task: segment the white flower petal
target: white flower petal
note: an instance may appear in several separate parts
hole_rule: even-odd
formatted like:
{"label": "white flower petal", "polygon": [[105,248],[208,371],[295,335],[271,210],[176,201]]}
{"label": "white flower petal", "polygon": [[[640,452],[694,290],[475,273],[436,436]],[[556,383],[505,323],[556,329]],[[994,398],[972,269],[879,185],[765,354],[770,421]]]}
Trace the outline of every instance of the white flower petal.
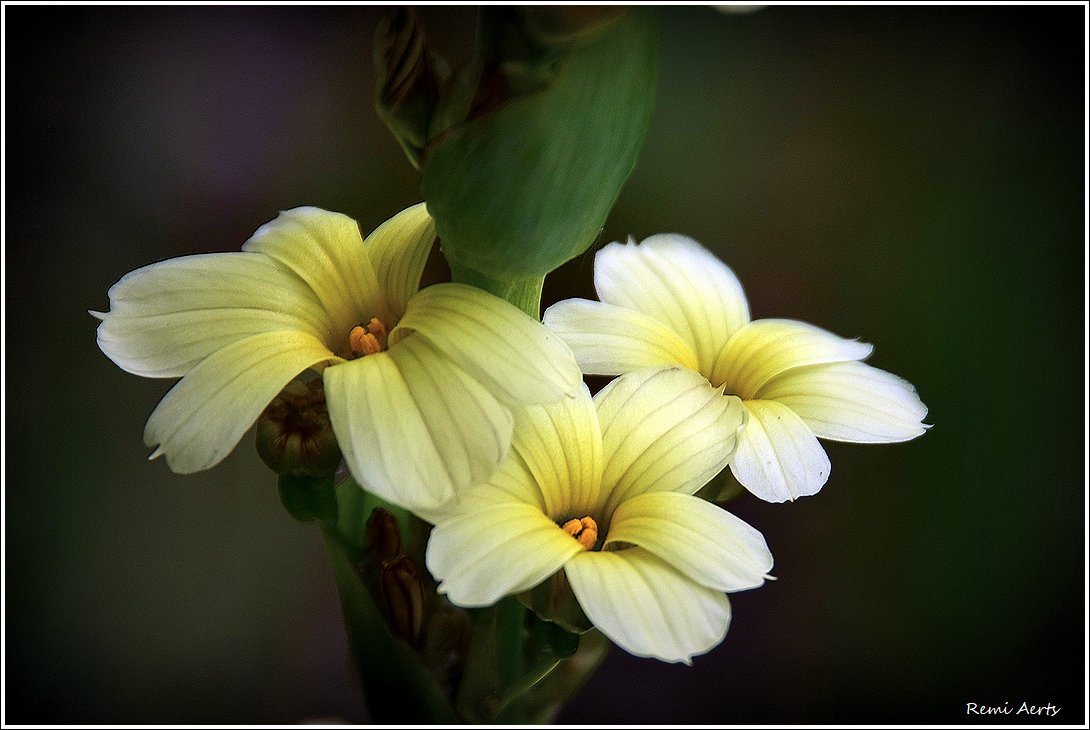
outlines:
{"label": "white flower petal", "polygon": [[635,371],[615,379],[595,396],[603,438],[603,490],[610,490],[604,514],[606,518],[620,502],[636,494],[652,491],[672,491],[692,494],[706,483],[726,465],[734,451],[738,433],[745,421],[745,411],[738,398],[723,395],[721,389],[712,388],[704,378],[693,371],[675,367]]}
{"label": "white flower petal", "polygon": [[828,331],[804,322],[780,319],[762,319],[750,323],[735,333],[718,356],[710,381],[716,384],[725,384],[727,391],[747,399],[754,398],[761,387],[775,376],[792,368],[822,363],[839,362],[864,359],[873,351],[872,345],[842,338]]}
{"label": "white flower petal", "polygon": [[407,509],[432,514],[455,496],[457,490],[488,479],[509,449],[513,417],[484,387],[418,337],[403,339],[392,349],[327,368],[323,375],[331,422],[353,477],[367,490]]}
{"label": "white flower petal", "polygon": [[638,311],[667,325],[691,346],[697,357],[700,371],[706,376],[710,373],[717,356],[731,335],[749,320],[748,304],[738,279],[728,267],[695,240],[675,234],[660,234],[648,238],[639,244],[612,243],[600,250],[595,257],[594,283],[601,301]]}
{"label": "white flower petal", "polygon": [[636,311],[613,305],[581,299],[570,299],[553,304],[545,311],[543,319],[546,327],[559,334],[572,350],[584,374],[615,375],[645,367],[677,365],[695,370],[699,370],[699,363],[691,348],[671,329],[658,321]]}
{"label": "white flower petal", "polygon": [[640,494],[622,503],[613,515],[604,547],[619,543],[629,543],[646,549],[701,585],[721,591],[739,591],[762,585],[774,562],[762,534],[747,523],[713,504],[691,495],[663,492]]}
{"label": "white flower petal", "polygon": [[101,350],[124,370],[145,377],[180,377],[211,353],[256,333],[292,329],[322,338],[328,329],[324,312],[308,287],[298,277],[281,269],[274,261],[256,254],[233,252],[181,257],[146,266],[127,274],[109,289],[110,312],[93,314],[103,320],[96,333]]}
{"label": "white flower petal", "polygon": [[706,652],[722,641],[728,629],[731,616],[730,605],[726,595],[693,582],[657,557],[639,547],[620,551],[582,552],[565,563],[566,576],[581,607],[588,618],[602,633],[621,648],[633,655],[689,664],[692,657]]}
{"label": "white flower petal", "polygon": [[602,472],[602,443],[597,412],[588,389],[584,385],[576,397],[563,399],[548,406],[536,406],[517,409],[513,446],[532,474],[544,497],[546,514],[558,520],[585,517],[598,507]]}
{"label": "white flower petal", "polygon": [[278,261],[307,283],[328,314],[332,327],[346,339],[350,329],[357,324],[368,322],[371,317],[377,317],[389,325],[394,313],[386,310],[386,302],[373,268],[364,251],[363,242],[357,223],[347,216],[312,207],[300,207],[283,212],[274,220],[261,226],[243,246],[243,250],[262,253]]}
{"label": "white flower petal", "polygon": [[821,489],[829,477],[830,463],[827,455],[806,423],[788,407],[775,401],[763,400],[752,400],[744,402],[749,414],[749,420],[738,441],[738,447],[731,464],[731,470],[740,483],[759,498],[769,502],[781,502],[815,494]]}
{"label": "white flower petal", "polygon": [[150,416],[144,432],[145,442],[149,447],[159,445],[152,456],[165,455],[170,468],[177,473],[190,473],[209,468],[224,458],[253,424],[262,411],[288,382],[302,371],[331,357],[327,349],[311,335],[293,332],[271,332],[253,335],[221,349],[204,359],[167,393]]}
{"label": "white flower petal", "polygon": [[818,437],[858,443],[876,443],[905,441],[923,434],[927,427],[921,422],[927,411],[911,383],[893,374],[860,362],[846,362],[793,369],[773,379],[761,388],[758,397],[777,401],[790,408],[802,418]]}
{"label": "white flower petal", "polygon": [[394,321],[404,314],[408,301],[419,289],[421,275],[435,239],[435,224],[429,215],[423,202],[401,212],[379,226],[364,240],[363,248],[375,272],[379,287],[386,297],[388,307]]}
{"label": "white flower petal", "polygon": [[549,403],[574,394],[582,385],[582,374],[569,349],[558,336],[508,302],[474,287],[455,283],[444,283],[425,288],[410,300],[405,316],[390,336],[391,346],[413,331],[428,339],[439,349],[508,402],[523,404]]}
{"label": "white flower petal", "polygon": [[540,486],[523,459],[513,447],[487,482],[477,484],[458,492],[456,503],[451,503],[443,513],[435,515],[438,519],[428,519],[434,524],[444,517],[481,506],[487,506],[507,502],[517,502],[534,505],[541,512],[545,513],[545,501]]}
{"label": "white flower petal", "polygon": [[441,522],[432,530],[427,547],[426,562],[429,571],[440,583],[438,590],[459,606],[474,607],[491,605],[504,596],[519,593],[534,587],[555,573],[574,555],[583,550],[579,543],[533,505],[521,503],[502,503],[475,509]]}

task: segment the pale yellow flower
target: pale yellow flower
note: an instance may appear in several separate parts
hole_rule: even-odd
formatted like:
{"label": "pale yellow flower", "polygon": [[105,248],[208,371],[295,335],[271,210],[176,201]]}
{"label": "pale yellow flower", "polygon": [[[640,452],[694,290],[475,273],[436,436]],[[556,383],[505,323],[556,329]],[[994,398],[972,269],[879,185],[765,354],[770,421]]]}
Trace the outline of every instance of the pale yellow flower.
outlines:
{"label": "pale yellow flower", "polygon": [[818,492],[830,476],[830,461],[817,438],[863,443],[899,442],[915,438],[926,431],[922,421],[927,411],[910,382],[859,361],[871,355],[872,345],[842,338],[808,323],[783,319],[750,320],[748,305],[740,283],[731,270],[697,242],[682,236],[662,233],[637,243],[610,243],[595,255],[594,283],[601,302],[573,299],[555,304],[546,311],[543,321],[569,343],[585,373],[615,375],[641,367],[679,365],[704,375],[709,386],[743,398],[749,418],[730,466],[738,481],[761,499],[779,502]]}
{"label": "pale yellow flower", "polygon": [[98,342],[102,350],[123,369],[144,377],[182,378],[159,403],[145,427],[145,442],[177,472],[188,473],[212,467],[229,453],[267,405],[288,382],[309,368],[322,373],[331,422],[353,477],[368,490],[410,509],[432,510],[451,498],[459,486],[485,480],[508,452],[512,424],[511,403],[542,403],[559,399],[579,387],[581,375],[565,344],[511,304],[477,289],[449,282],[418,290],[422,269],[435,238],[434,224],[422,203],[397,214],[363,240],[356,222],[344,215],[307,207],[287,211],[261,228],[236,252],[184,256],[129,272],[109,290],[111,310],[99,316]]}
{"label": "pale yellow flower", "polygon": [[506,595],[523,593],[562,571],[586,617],[611,640],[632,654],[683,663],[717,645],[725,636],[731,615],[727,592],[760,586],[773,562],[761,533],[737,518],[693,494],[725,466],[745,416],[739,400],[710,389],[697,374],[678,368],[640,371],[615,379],[592,399],[585,387],[579,396],[552,405],[518,410],[511,454],[488,482],[461,493],[455,512],[439,519],[429,538],[426,564],[452,602],[464,606],[488,606]]}

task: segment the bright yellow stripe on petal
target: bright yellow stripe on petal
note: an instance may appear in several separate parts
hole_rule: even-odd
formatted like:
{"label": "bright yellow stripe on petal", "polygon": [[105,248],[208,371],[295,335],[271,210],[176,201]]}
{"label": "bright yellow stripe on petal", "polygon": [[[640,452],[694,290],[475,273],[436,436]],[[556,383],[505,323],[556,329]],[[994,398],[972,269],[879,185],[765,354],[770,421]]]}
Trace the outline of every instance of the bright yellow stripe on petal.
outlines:
{"label": "bright yellow stripe on petal", "polygon": [[716,357],[732,334],[749,320],[748,305],[738,279],[729,268],[696,241],[676,234],[662,234],[650,237],[639,244],[612,243],[596,253],[594,280],[601,301],[637,311],[661,322],[677,333],[692,349],[699,363],[699,370],[707,377],[711,371]]}
{"label": "bright yellow stripe on petal", "polygon": [[745,399],[755,398],[761,387],[775,376],[792,368],[821,363],[859,360],[869,356],[873,349],[871,345],[843,338],[811,324],[792,320],[765,319],[752,322],[736,332],[718,355],[710,380],[717,385],[725,385],[728,393],[734,393]]}
{"label": "bright yellow stripe on petal", "polygon": [[583,515],[598,509],[602,470],[602,444],[596,409],[588,390],[584,386],[575,398],[566,398],[548,406],[529,407],[518,410],[513,445],[533,475],[543,494],[546,514],[556,519]]}
{"label": "bright yellow stripe on petal", "polygon": [[603,437],[603,485],[608,494],[604,516],[606,520],[619,503],[633,495],[651,491],[671,491],[693,493],[705,484],[726,465],[734,450],[739,431],[744,424],[745,412],[738,398],[723,395],[696,372],[679,368],[636,371],[614,380],[595,396]]}
{"label": "bright yellow stripe on petal", "polygon": [[404,314],[409,300],[419,288],[421,275],[435,239],[435,224],[428,213],[424,202],[405,209],[379,226],[364,240],[363,248],[374,270],[380,289],[384,292],[393,321],[398,320]]}
{"label": "bright yellow stripe on petal", "polygon": [[347,216],[311,207],[301,207],[283,212],[274,220],[260,227],[243,246],[243,250],[262,253],[282,263],[308,284],[326,311],[334,328],[342,339],[360,319],[375,316],[389,322],[392,313],[386,311],[386,298],[380,288],[374,271],[364,251],[362,238],[357,223]]}

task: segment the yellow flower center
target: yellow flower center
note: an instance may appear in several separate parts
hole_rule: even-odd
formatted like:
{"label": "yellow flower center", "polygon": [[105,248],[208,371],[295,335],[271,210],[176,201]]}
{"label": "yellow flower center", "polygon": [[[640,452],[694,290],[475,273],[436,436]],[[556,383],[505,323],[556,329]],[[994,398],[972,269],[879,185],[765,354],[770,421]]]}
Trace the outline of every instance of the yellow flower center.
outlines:
{"label": "yellow flower center", "polygon": [[380,352],[386,349],[387,328],[378,318],[372,317],[366,327],[362,325],[357,325],[350,330],[348,338],[350,353],[350,359]]}
{"label": "yellow flower center", "polygon": [[598,537],[598,528],[596,523],[593,518],[587,516],[580,519],[572,519],[564,523],[561,527],[564,531],[576,539],[583,548],[587,550],[593,549]]}

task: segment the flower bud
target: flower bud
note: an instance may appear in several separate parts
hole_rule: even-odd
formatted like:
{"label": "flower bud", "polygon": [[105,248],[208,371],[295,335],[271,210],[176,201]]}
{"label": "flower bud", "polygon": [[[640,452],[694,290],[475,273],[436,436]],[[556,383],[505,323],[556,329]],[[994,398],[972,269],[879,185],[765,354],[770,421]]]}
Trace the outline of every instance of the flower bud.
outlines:
{"label": "flower bud", "polygon": [[382,19],[375,33],[374,58],[377,79],[376,108],[380,116],[402,146],[412,164],[419,169],[427,142],[432,119],[438,99],[438,78],[417,13],[412,7],[398,7]]}
{"label": "flower bud", "polygon": [[259,417],[256,427],[256,445],[259,456],[275,473],[297,477],[318,477],[332,475],[341,461],[341,453],[329,419],[321,378],[316,378],[307,385],[297,379],[288,384]]}
{"label": "flower bud", "polygon": [[402,553],[402,544],[399,526],[396,518],[390,511],[376,506],[367,522],[366,533],[367,554],[379,565],[393,563]]}
{"label": "flower bud", "polygon": [[414,561],[403,554],[390,564],[383,564],[380,570],[379,588],[383,607],[391,631],[414,647],[419,645],[424,615],[424,590],[420,574]]}

